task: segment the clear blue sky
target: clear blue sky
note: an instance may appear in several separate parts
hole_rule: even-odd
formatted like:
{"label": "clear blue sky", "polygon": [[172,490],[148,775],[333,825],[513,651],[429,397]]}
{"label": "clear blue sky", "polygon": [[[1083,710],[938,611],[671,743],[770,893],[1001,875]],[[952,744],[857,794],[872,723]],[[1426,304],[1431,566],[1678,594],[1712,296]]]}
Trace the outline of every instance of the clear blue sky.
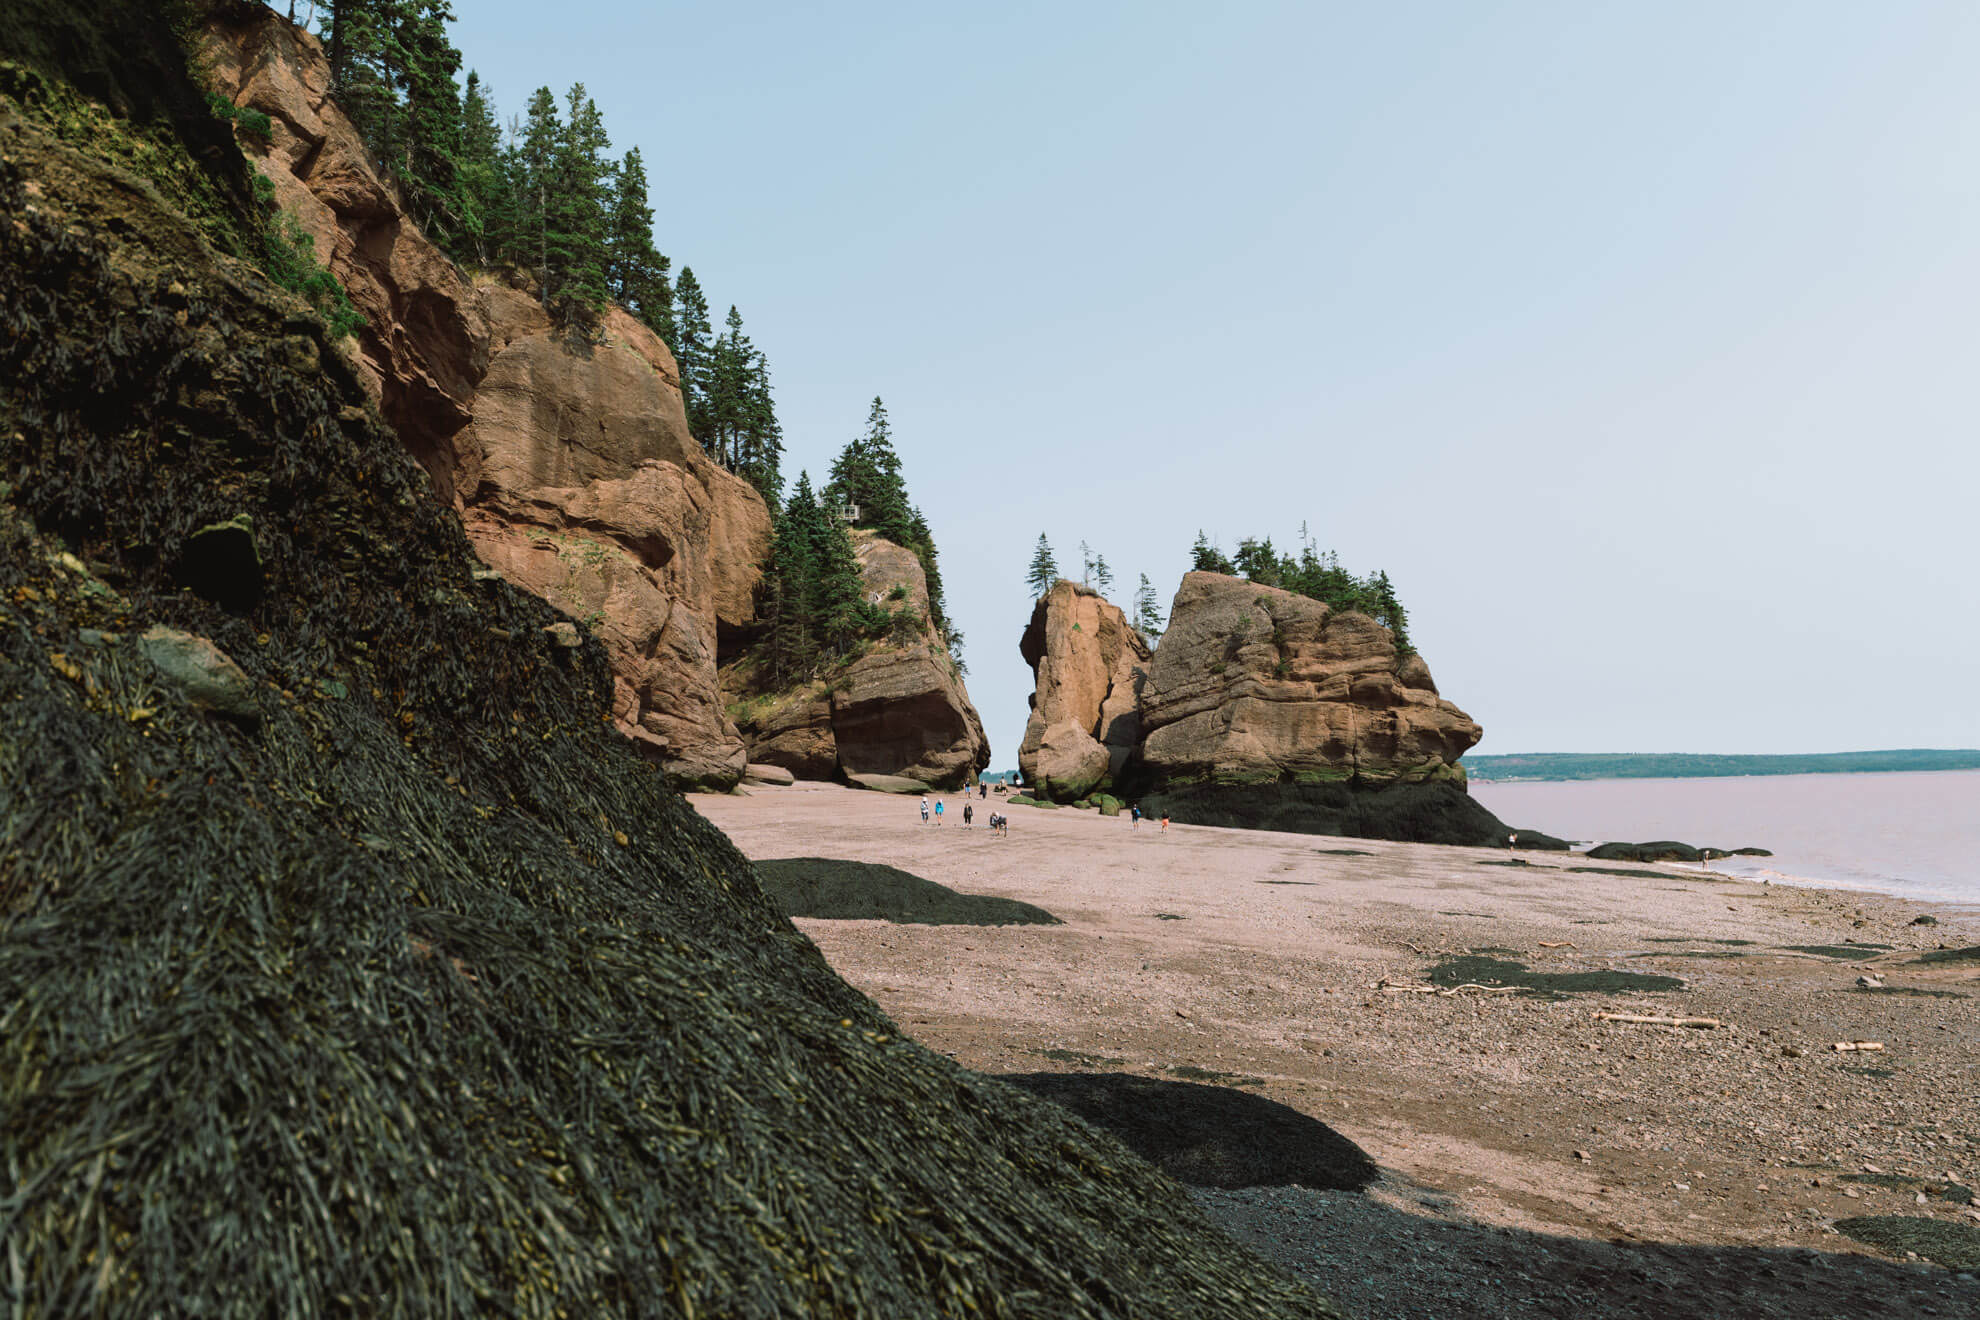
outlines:
{"label": "clear blue sky", "polygon": [[1030,611],[1023,570],[1041,530],[1069,565],[1082,538],[1107,556],[1123,602],[1144,571],[1168,602],[1196,531],[1291,541],[1302,521],[1351,568],[1391,573],[1441,688],[1486,727],[1481,750],[1781,751],[1980,744],[1980,169],[1980,5],[1949,3],[1395,4],[647,5],[460,0],[455,39],[510,116],[537,85],[587,84],[618,150],[639,144],[652,174],[660,249],[695,269],[719,315],[733,302],[771,361],[791,474],[823,471],[879,393],[889,405],[911,492],[932,524],[997,768],[1013,765],[1031,683],[1016,644]]}

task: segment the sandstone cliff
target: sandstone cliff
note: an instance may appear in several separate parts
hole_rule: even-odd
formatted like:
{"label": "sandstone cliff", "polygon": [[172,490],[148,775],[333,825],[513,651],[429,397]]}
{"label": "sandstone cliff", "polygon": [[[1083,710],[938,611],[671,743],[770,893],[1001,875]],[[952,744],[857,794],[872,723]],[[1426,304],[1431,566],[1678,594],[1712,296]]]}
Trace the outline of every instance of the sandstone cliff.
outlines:
{"label": "sandstone cliff", "polygon": [[1038,793],[1069,802],[1104,784],[1186,822],[1473,844],[1501,843],[1509,831],[1467,795],[1460,756],[1481,738],[1481,727],[1440,694],[1420,655],[1399,655],[1389,630],[1362,614],[1337,612],[1311,598],[1218,573],[1187,573],[1172,604],[1168,629],[1151,658],[1118,610],[1085,589],[1061,581],[1039,604],[1020,646],[1038,681],[1019,765]]}
{"label": "sandstone cliff", "polygon": [[1116,783],[1141,737],[1139,697],[1152,653],[1121,610],[1092,589],[1061,579],[1038,601],[1019,648],[1036,675],[1035,694],[1019,754],[1019,768],[1034,794],[1069,802]]}
{"label": "sandstone cliff", "polygon": [[754,489],[710,461],[688,431],[673,354],[651,331],[616,308],[607,310],[599,343],[579,346],[558,338],[534,298],[498,280],[471,281],[403,214],[396,194],[375,174],[353,127],[329,98],[329,68],[315,39],[263,9],[234,8],[213,21],[203,47],[208,74],[236,103],[269,114],[274,131],[256,161],[282,205],[296,214],[368,323],[356,342],[359,371],[375,403],[465,522],[476,550],[493,569],[600,633],[616,675],[613,718],[622,731],[682,782],[724,788],[744,769],[743,741],[724,713],[716,670],[717,634],[753,620],[753,589],[770,534],[769,513]]}
{"label": "sandstone cliff", "polygon": [[784,692],[756,693],[747,661],[724,672],[725,685],[737,711],[750,762],[782,767],[806,779],[881,776],[916,780],[933,787],[957,787],[989,763],[989,748],[980,720],[938,634],[927,621],[929,604],[926,577],[914,552],[863,529],[853,535],[869,601],[914,614],[922,622],[911,641],[876,641],[848,664],[818,680]]}

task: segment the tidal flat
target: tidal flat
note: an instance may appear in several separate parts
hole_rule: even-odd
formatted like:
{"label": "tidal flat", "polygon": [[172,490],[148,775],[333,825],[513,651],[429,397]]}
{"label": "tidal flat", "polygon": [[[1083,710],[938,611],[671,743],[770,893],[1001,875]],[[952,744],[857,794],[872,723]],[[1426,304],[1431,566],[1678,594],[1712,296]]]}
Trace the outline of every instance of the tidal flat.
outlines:
{"label": "tidal flat", "polygon": [[[1965,995],[1980,995],[1980,963],[1945,954],[1980,945],[1980,919],[1970,912],[1876,895],[1687,874],[1667,864],[1572,870],[1573,855],[1529,853],[1522,868],[1483,868],[1488,851],[1354,839],[1355,856],[1323,837],[1107,819],[1092,812],[1015,813],[1010,835],[921,824],[912,800],[819,784],[690,799],[753,860],[823,857],[890,866],[959,891],[1037,905],[1064,924],[991,926],[796,918],[834,967],[917,1040],[987,1074],[1108,1071],[1165,1079],[1213,1076],[1320,1121],[1365,1151],[1382,1173],[1360,1192],[1284,1186],[1196,1191],[1225,1229],[1361,1315],[1947,1315],[1980,1312],[1980,1294],[1960,1244],[1980,1241],[1980,1086],[1980,1026]],[[1913,1218],[1950,1267],[1850,1238],[1851,1220]],[[1716,1020],[1705,1028],[1627,1021],[1628,1017]]]}

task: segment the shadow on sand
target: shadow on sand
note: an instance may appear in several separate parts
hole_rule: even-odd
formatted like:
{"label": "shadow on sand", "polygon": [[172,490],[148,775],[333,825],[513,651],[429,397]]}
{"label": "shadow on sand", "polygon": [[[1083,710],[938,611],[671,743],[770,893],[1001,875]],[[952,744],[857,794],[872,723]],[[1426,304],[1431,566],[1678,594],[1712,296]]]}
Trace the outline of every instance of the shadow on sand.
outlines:
{"label": "shadow on sand", "polygon": [[1231,1236],[1306,1280],[1360,1320],[1502,1320],[1511,1315],[1565,1320],[1799,1320],[1874,1316],[1881,1320],[1980,1315],[1980,1286],[1939,1267],[1815,1249],[1680,1245],[1580,1237],[1490,1226],[1464,1219],[1453,1198],[1383,1171],[1352,1141],[1299,1111],[1243,1091],[1115,1073],[1027,1073],[1001,1079],[1059,1103],[1186,1184],[1201,1207]]}

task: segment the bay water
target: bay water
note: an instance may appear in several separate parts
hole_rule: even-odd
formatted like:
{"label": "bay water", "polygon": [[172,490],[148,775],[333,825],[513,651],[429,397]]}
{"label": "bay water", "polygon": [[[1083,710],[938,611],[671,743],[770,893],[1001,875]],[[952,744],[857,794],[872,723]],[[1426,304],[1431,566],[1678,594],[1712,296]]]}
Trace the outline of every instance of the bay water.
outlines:
{"label": "bay water", "polygon": [[1639,842],[1668,839],[1727,849],[1754,845],[1772,850],[1772,858],[1729,858],[1711,863],[1714,871],[1784,882],[1870,890],[1918,900],[1980,906],[1980,770],[1701,778],[1472,782],[1473,796],[1511,827],[1540,830],[1583,845],[1608,841]]}

